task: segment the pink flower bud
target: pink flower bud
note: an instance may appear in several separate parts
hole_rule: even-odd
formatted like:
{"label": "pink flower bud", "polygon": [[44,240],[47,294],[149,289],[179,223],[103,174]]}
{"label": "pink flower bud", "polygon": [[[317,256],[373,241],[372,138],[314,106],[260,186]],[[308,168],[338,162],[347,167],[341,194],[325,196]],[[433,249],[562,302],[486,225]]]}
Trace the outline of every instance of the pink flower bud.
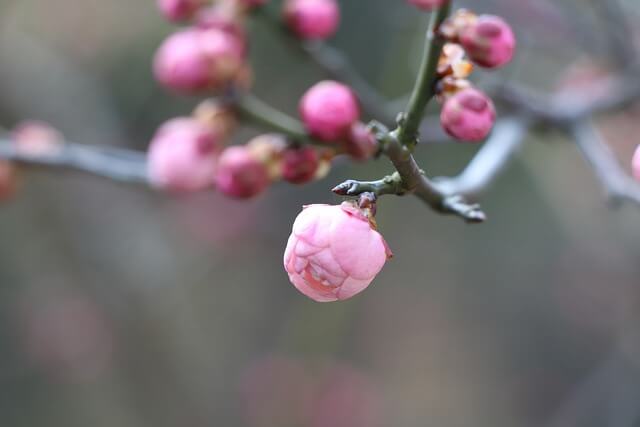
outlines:
{"label": "pink flower bud", "polygon": [[473,88],[468,88],[457,93],[446,100],[441,112],[441,123],[444,129],[448,134],[457,139],[474,142],[483,140],[490,132],[494,124],[496,115],[493,103],[485,94],[478,90]]}
{"label": "pink flower bud", "polygon": [[291,148],[284,151],[282,162],[282,176],[285,181],[295,184],[303,184],[312,181],[316,176],[320,163],[320,157],[316,149],[309,147],[304,147],[300,148]]}
{"label": "pink flower bud", "polygon": [[314,137],[326,141],[336,141],[347,137],[352,124],[360,118],[360,110],[357,98],[351,89],[343,84],[333,81],[321,81],[309,89],[301,99],[299,107],[300,114],[308,132]]}
{"label": "pink flower bud", "polygon": [[198,29],[192,28],[175,33],[165,40],[156,54],[154,62],[154,70],[156,78],[159,82],[168,88],[179,92],[190,93],[221,89],[232,81],[244,63],[245,50],[242,41],[233,35],[218,28],[206,29]]}
{"label": "pink flower bud", "polygon": [[391,254],[383,236],[376,231],[362,211],[348,201],[339,206],[323,205],[312,205],[305,207],[295,220],[292,233],[288,241],[284,256],[284,265],[291,281],[297,289],[310,298],[319,302],[326,302],[347,299],[366,289],[380,271]]}
{"label": "pink flower bud", "polygon": [[196,12],[204,4],[203,0],[157,0],[158,7],[165,18],[172,22],[177,22],[191,19]]}
{"label": "pink flower bud", "polygon": [[450,0],[408,0],[408,3],[412,4],[420,9],[429,11],[435,9],[433,8],[439,7],[445,4],[445,3]]}
{"label": "pink flower bud", "polygon": [[351,127],[349,135],[346,144],[346,152],[354,159],[360,161],[365,161],[373,157],[378,150],[378,143],[375,136],[367,126],[361,122],[356,122]]}
{"label": "pink flower bud", "polygon": [[219,142],[219,137],[212,129],[192,118],[177,118],[169,121],[159,128],[150,145],[148,159],[148,172],[151,183],[158,188],[173,191],[198,191],[213,186],[217,159],[220,151]]}
{"label": "pink flower bud", "polygon": [[633,156],[632,163],[632,172],[634,177],[639,181],[640,181],[640,145],[639,145],[636,150]]}
{"label": "pink flower bud", "polygon": [[216,2],[211,6],[200,10],[195,19],[197,26],[202,29],[219,29],[226,32],[235,37],[243,45],[243,52],[245,55],[248,45],[245,24],[246,18],[245,14],[238,10],[237,5],[233,2],[226,2]]}
{"label": "pink flower bud", "polygon": [[333,35],[336,31],[338,27],[340,19],[340,11],[339,6],[336,0],[286,0],[284,7],[284,15],[285,21],[291,30],[298,36],[304,39],[325,39]]}
{"label": "pink flower bud", "polygon": [[27,155],[44,156],[53,156],[59,153],[64,147],[64,137],[59,131],[47,123],[34,120],[28,120],[18,124],[12,131],[13,138],[16,144],[16,148],[22,153]]}
{"label": "pink flower bud", "polygon": [[235,146],[225,149],[220,157],[216,177],[216,183],[219,191],[228,196],[241,199],[245,199],[253,197],[264,191],[270,183],[268,167],[265,164],[260,162],[250,149],[245,146]]}
{"label": "pink flower bud", "polygon": [[502,18],[491,15],[481,15],[471,24],[463,28],[459,36],[461,45],[462,44],[471,60],[481,66],[488,68],[495,68],[503,66],[510,62],[513,57],[516,46],[516,38],[510,26]]}

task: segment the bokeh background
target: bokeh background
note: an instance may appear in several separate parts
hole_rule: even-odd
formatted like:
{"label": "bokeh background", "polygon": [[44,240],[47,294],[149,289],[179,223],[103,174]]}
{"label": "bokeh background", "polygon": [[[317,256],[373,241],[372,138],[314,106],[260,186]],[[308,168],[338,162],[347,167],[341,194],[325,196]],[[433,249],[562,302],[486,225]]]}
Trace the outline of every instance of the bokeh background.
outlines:
{"label": "bokeh background", "polygon": [[[86,175],[46,170],[28,170],[20,196],[0,207],[0,426],[5,427],[185,427],[218,426],[277,427],[487,426],[632,427],[640,425],[640,210],[631,206],[612,211],[605,205],[601,187],[573,144],[558,134],[531,135],[521,153],[481,201],[491,220],[480,226],[467,226],[455,218],[438,216],[413,198],[384,198],[379,205],[378,225],[396,255],[366,292],[344,303],[320,304],[304,298],[289,283],[280,261],[291,225],[303,204],[339,202],[327,189],[347,178],[370,179],[389,173],[391,166],[384,159],[365,165],[338,164],[327,179],[305,187],[276,186],[255,202],[234,202],[215,194],[172,197]],[[150,65],[154,49],[174,28],[161,19],[152,0],[0,0],[0,122],[7,128],[28,117],[51,122],[72,141],[144,149],[159,122],[188,113],[198,100],[166,94],[152,79]],[[520,49],[516,61],[497,76],[552,92],[572,71],[605,65],[609,51],[603,36],[604,22],[586,0],[480,0],[455,3],[508,18],[518,34]],[[400,0],[344,0],[342,29],[330,43],[344,50],[364,76],[392,100],[410,90],[427,19]],[[324,74],[258,19],[251,24],[255,93],[292,114],[301,93]],[[598,124],[625,166],[640,138],[640,110],[632,108],[615,116],[599,118]],[[418,160],[433,175],[457,174],[478,147],[437,143],[419,147]],[[637,0],[623,4],[634,27],[639,21]],[[246,127],[237,136],[240,143],[258,131]]]}

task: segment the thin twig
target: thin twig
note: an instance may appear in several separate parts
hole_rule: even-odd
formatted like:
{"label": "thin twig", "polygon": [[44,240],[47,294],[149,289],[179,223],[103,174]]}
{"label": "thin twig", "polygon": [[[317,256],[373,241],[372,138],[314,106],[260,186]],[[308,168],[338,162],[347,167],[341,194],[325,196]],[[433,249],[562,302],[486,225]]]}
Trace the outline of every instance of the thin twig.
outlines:
{"label": "thin twig", "polygon": [[108,148],[78,144],[67,142],[48,153],[38,154],[29,153],[22,150],[11,140],[5,137],[0,139],[0,158],[12,161],[25,166],[75,170],[121,182],[148,185],[146,158],[144,153],[112,147]]}
{"label": "thin twig", "polygon": [[640,183],[637,182],[627,174],[614,154],[604,141],[601,135],[591,122],[587,121],[582,121],[575,124],[571,129],[571,134],[582,153],[587,161],[592,167],[603,186],[610,200],[615,207],[625,202],[630,202],[640,206]]}

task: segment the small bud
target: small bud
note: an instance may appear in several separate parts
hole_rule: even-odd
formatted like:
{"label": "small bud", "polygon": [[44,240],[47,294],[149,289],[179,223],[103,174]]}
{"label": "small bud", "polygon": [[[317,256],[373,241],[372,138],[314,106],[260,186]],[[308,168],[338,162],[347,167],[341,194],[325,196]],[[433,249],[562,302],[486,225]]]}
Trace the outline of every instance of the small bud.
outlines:
{"label": "small bud", "polygon": [[189,29],[181,31],[170,36],[163,43],[156,54],[154,62],[154,70],[156,78],[160,83],[170,89],[188,94],[221,89],[227,85],[234,79],[244,63],[245,51],[243,44],[237,37],[219,29]]}
{"label": "small bud", "polygon": [[448,0],[407,0],[409,4],[413,5],[420,9],[428,11],[432,10],[445,4]]}
{"label": "small bud", "polygon": [[284,255],[284,266],[293,285],[306,296],[318,302],[327,302],[348,299],[366,289],[381,270],[391,253],[382,235],[374,229],[364,212],[353,203],[346,202],[339,206],[321,205],[306,206],[296,219]]}
{"label": "small bud", "polygon": [[282,164],[283,154],[287,147],[287,141],[285,137],[279,134],[264,134],[254,138],[247,143],[247,147],[258,161],[267,167],[271,181],[276,181],[282,177]]}
{"label": "small bud", "polygon": [[377,152],[379,148],[378,143],[372,131],[363,122],[356,122],[351,126],[349,136],[346,142],[346,152],[354,159],[360,161],[365,161],[373,157]]}
{"label": "small bud", "polygon": [[0,202],[6,201],[10,199],[14,196],[17,191],[18,183],[18,174],[15,166],[9,162],[5,160],[0,160]]}
{"label": "small bud", "polygon": [[223,140],[228,139],[238,126],[238,119],[237,114],[233,108],[223,102],[212,99],[208,99],[200,103],[195,109],[192,116],[198,121],[209,127]]}
{"label": "small bud", "polygon": [[268,186],[270,182],[267,166],[259,161],[252,153],[250,149],[244,146],[233,146],[224,150],[220,157],[216,177],[216,183],[219,191],[228,196],[240,199],[247,199],[255,196],[263,192]]}
{"label": "small bud", "polygon": [[63,135],[56,129],[47,123],[33,120],[20,122],[11,132],[17,148],[22,154],[37,156],[52,156],[57,154],[63,149],[64,139]]}
{"label": "small bud", "polygon": [[324,141],[338,141],[348,136],[351,125],[360,118],[360,109],[356,96],[348,86],[334,81],[321,81],[309,89],[301,99],[299,107],[300,114],[308,132],[313,136]]}
{"label": "small bud", "polygon": [[634,177],[639,181],[640,181],[640,144],[635,151],[632,161],[632,172]]}
{"label": "small bud", "polygon": [[441,114],[441,123],[445,131],[450,135],[459,140],[475,142],[483,140],[490,132],[494,124],[496,115],[493,103],[486,95],[477,89],[470,88],[460,91],[445,101]]}
{"label": "small bud", "polygon": [[233,36],[243,44],[243,53],[246,54],[247,46],[246,22],[246,17],[235,1],[215,2],[212,6],[201,9],[198,13],[195,19],[198,28],[205,29],[219,29]]}
{"label": "small bud", "polygon": [[148,159],[148,172],[151,183],[156,187],[160,189],[178,192],[185,191],[197,191],[213,186],[217,159],[220,151],[219,142],[220,138],[211,128],[192,118],[176,118],[167,122],[159,128],[150,145]]}
{"label": "small bud", "polygon": [[303,147],[299,148],[290,148],[284,151],[282,162],[282,176],[285,181],[295,184],[303,184],[312,181],[316,176],[320,163],[320,157],[316,149],[312,147]]}
{"label": "small bud", "polygon": [[461,45],[452,43],[448,43],[444,45],[438,64],[437,72],[440,77],[450,76],[459,79],[467,79],[473,71],[473,66],[465,57],[465,52]]}
{"label": "small bud", "polygon": [[460,42],[465,49],[468,55],[474,62],[483,67],[490,68],[497,68],[505,65],[510,62],[514,55],[516,44],[515,36],[511,28],[502,18],[491,15],[481,15],[470,25],[462,29],[459,36]]}
{"label": "small bud", "polygon": [[333,35],[337,30],[340,20],[340,11],[339,6],[336,0],[286,0],[284,4],[284,19],[289,28],[298,36],[304,39],[325,39]]}
{"label": "small bud", "polygon": [[204,0],[157,0],[158,7],[165,18],[172,22],[176,22],[185,21],[191,19],[198,10],[198,9],[204,5]]}

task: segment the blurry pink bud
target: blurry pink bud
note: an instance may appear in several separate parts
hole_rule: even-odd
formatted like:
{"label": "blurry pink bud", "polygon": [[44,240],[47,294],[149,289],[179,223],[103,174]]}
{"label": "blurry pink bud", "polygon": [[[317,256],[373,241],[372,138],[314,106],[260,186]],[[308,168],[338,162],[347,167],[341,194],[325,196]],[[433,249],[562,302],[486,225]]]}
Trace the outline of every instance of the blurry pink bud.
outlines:
{"label": "blurry pink bud", "polygon": [[423,10],[428,10],[426,11],[432,10],[437,7],[439,7],[446,3],[446,2],[450,0],[408,0],[408,4],[409,3]]}
{"label": "blurry pink bud", "polygon": [[285,181],[296,184],[303,184],[312,181],[316,176],[320,163],[320,157],[316,149],[311,147],[304,147],[300,148],[291,148],[284,151],[282,162],[282,176]]}
{"label": "blurry pink bud", "polygon": [[216,177],[216,183],[219,191],[228,196],[241,199],[245,199],[253,197],[261,193],[267,188],[270,183],[269,172],[267,165],[259,161],[249,148],[245,146],[233,146],[224,150],[220,157]]}
{"label": "blurry pink bud", "polygon": [[463,28],[459,36],[460,42],[465,49],[470,59],[482,67],[491,68],[495,68],[503,66],[510,62],[513,57],[516,46],[516,38],[510,26],[502,18],[491,15],[481,15],[471,24]]}
{"label": "blurry pink bud", "polygon": [[494,106],[490,98],[479,90],[472,88],[468,88],[457,93],[446,100],[441,112],[441,123],[445,131],[450,135],[459,140],[475,142],[483,140],[490,132],[494,124],[496,115]]}
{"label": "blurry pink bud", "polygon": [[347,299],[366,289],[385,264],[391,253],[382,235],[373,229],[369,220],[360,209],[347,201],[338,206],[324,205],[312,205],[305,207],[295,220],[292,233],[288,241],[284,256],[284,265],[291,281],[298,290],[315,301],[326,302]]}
{"label": "blurry pink bud", "polygon": [[636,150],[633,156],[632,163],[632,172],[634,177],[639,181],[640,181],[640,145],[639,145]]}
{"label": "blurry pink bud", "polygon": [[213,187],[217,160],[220,150],[219,143],[219,136],[210,128],[193,118],[177,118],[169,121],[159,128],[150,145],[148,159],[148,172],[151,183],[158,188],[173,191],[198,191],[206,188]]}
{"label": "blurry pink bud", "polygon": [[29,120],[19,123],[12,131],[12,135],[16,144],[16,148],[23,154],[39,156],[54,155],[58,153],[63,147],[64,139],[63,135],[57,130],[47,123],[34,120]]}
{"label": "blurry pink bud", "polygon": [[333,35],[337,30],[340,20],[340,11],[339,6],[336,0],[286,0],[284,7],[284,19],[291,30],[298,36],[304,39],[325,39]]}
{"label": "blurry pink bud", "polygon": [[346,152],[354,159],[360,161],[365,161],[373,157],[378,150],[378,143],[375,136],[367,126],[361,122],[356,122],[351,127],[349,135],[346,144]]}
{"label": "blurry pink bud", "polygon": [[211,6],[200,10],[195,19],[198,27],[204,29],[219,29],[226,32],[235,37],[241,43],[245,54],[248,47],[245,25],[246,16],[238,10],[235,2],[216,2]]}
{"label": "blurry pink bud", "polygon": [[205,2],[202,0],[157,0],[158,7],[165,18],[172,22],[184,21],[190,19]]}
{"label": "blurry pink bud", "polygon": [[300,114],[307,130],[312,136],[325,141],[336,141],[347,137],[352,124],[360,118],[360,110],[357,98],[351,89],[346,85],[333,81],[321,81],[309,89],[302,98],[299,105]]}
{"label": "blurry pink bud", "polygon": [[154,72],[157,80],[166,87],[179,92],[190,93],[221,89],[233,80],[244,63],[245,50],[242,41],[235,36],[218,28],[204,29],[196,29],[192,28],[175,33],[165,40],[157,52],[154,61]]}

